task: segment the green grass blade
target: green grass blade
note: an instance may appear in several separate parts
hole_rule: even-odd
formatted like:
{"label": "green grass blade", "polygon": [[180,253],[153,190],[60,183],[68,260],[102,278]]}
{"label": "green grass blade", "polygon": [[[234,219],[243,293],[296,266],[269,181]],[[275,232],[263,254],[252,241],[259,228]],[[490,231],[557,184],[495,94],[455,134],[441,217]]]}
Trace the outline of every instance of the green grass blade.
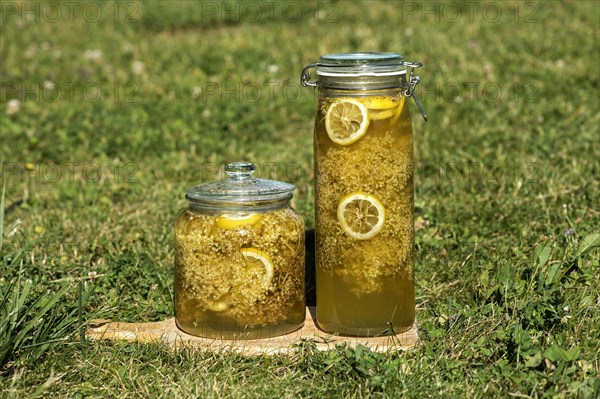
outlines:
{"label": "green grass blade", "polygon": [[5,198],[6,184],[6,180],[4,180],[3,185],[2,191],[0,199],[0,258],[1,258],[3,254],[2,250],[3,246],[4,234],[4,226],[5,204]]}

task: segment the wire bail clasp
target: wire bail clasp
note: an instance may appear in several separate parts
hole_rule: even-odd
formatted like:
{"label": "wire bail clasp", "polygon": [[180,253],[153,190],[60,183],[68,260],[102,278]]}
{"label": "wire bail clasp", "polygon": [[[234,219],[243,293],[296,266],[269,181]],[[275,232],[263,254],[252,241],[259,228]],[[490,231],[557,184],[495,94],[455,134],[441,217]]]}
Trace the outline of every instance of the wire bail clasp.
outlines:
{"label": "wire bail clasp", "polygon": [[414,61],[412,62],[404,62],[404,64],[407,68],[411,68],[410,73],[408,79],[407,87],[404,93],[407,98],[412,96],[423,118],[426,122],[428,121],[427,116],[421,104],[416,95],[415,90],[416,86],[420,83],[420,79],[419,75],[414,74],[414,69],[422,67],[423,66],[422,62]]}
{"label": "wire bail clasp", "polygon": [[307,87],[316,87],[318,86],[317,81],[311,80],[311,76],[310,69],[315,68],[321,65],[321,63],[314,63],[307,65],[302,71],[301,78],[301,82],[302,86]]}

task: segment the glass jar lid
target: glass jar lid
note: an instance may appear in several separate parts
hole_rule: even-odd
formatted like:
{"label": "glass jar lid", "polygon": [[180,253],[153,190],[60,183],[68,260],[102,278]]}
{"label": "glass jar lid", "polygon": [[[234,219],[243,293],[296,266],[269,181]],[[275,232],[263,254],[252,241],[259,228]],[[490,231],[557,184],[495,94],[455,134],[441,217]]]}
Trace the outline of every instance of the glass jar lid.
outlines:
{"label": "glass jar lid", "polygon": [[227,164],[225,168],[227,179],[206,183],[194,186],[186,190],[186,197],[192,206],[210,209],[226,209],[230,210],[254,208],[275,208],[285,206],[292,197],[295,186],[288,183],[252,177],[256,169],[255,164],[248,162],[237,162]]}
{"label": "glass jar lid", "polygon": [[403,62],[404,58],[401,54],[386,52],[354,52],[352,53],[330,54],[321,56],[318,64],[316,70],[317,75],[322,76],[383,76],[400,75],[406,73],[406,67]]}

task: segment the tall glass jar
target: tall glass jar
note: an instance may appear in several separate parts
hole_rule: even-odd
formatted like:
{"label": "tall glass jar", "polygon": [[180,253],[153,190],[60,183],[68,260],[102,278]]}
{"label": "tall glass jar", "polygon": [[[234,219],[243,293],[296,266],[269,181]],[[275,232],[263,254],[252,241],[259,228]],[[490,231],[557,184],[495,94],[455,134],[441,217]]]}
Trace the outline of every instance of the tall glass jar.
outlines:
{"label": "tall glass jar", "polygon": [[[316,193],[316,273],[317,319],[320,328],[327,332],[345,335],[368,336],[396,333],[408,330],[415,321],[413,187],[413,135],[406,96],[412,95],[411,86],[406,78],[407,67],[417,67],[421,64],[405,62],[402,56],[394,53],[353,53],[324,55],[318,63],[307,66],[302,75],[302,85],[319,87],[319,97],[314,130]],[[312,80],[310,71],[316,67],[316,79]]]}
{"label": "tall glass jar", "polygon": [[256,168],[252,163],[238,162],[226,166],[227,179],[195,186],[185,192],[190,206],[178,218],[175,225],[175,317],[178,327],[189,334],[210,338],[239,339],[267,338],[288,333],[301,328],[305,320],[304,259],[304,223],[302,217],[291,208],[290,201],[295,187],[291,184],[250,177]]}

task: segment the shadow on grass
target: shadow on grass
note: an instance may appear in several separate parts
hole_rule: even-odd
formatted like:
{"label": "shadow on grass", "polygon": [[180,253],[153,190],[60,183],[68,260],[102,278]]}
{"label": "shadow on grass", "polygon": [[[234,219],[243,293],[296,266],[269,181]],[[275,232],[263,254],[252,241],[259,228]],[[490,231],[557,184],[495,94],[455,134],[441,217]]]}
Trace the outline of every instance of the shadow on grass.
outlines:
{"label": "shadow on grass", "polygon": [[305,284],[306,300],[307,306],[316,306],[315,275],[315,229],[310,229],[305,232]]}

